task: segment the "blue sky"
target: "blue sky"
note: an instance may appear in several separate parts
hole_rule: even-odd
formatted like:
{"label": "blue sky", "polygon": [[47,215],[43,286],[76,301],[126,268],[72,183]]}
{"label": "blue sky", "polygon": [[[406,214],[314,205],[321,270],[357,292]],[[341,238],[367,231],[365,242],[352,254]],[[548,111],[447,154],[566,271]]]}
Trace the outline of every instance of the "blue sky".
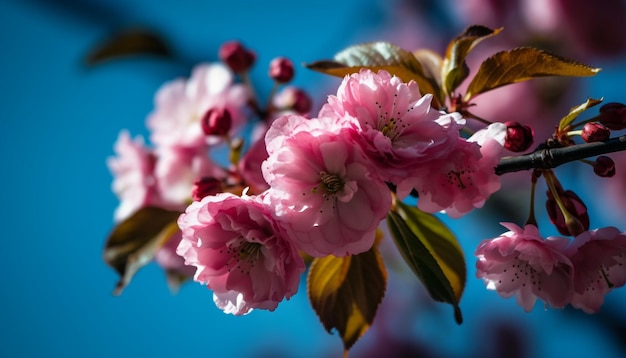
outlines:
{"label": "blue sky", "polygon": [[[104,240],[110,230],[117,201],[110,189],[112,179],[105,164],[120,129],[146,135],[145,118],[152,108],[153,94],[163,82],[179,76],[187,76],[193,62],[215,60],[219,43],[237,38],[259,54],[255,76],[262,78],[267,63],[275,56],[288,56],[297,64],[327,58],[348,45],[375,38],[376,29],[389,21],[382,8],[387,2],[329,1],[297,3],[289,1],[263,2],[232,1],[215,4],[205,1],[56,1],[32,0],[0,2],[0,69],[2,114],[0,120],[0,146],[4,167],[0,182],[3,204],[0,209],[4,231],[0,263],[4,284],[0,300],[0,355],[6,357],[124,357],[136,356],[261,357],[305,357],[340,356],[340,339],[325,332],[308,303],[304,289],[274,312],[255,312],[242,318],[225,315],[213,305],[211,292],[197,284],[186,284],[176,296],[169,293],[161,270],[153,264],[142,270],[120,298],[110,294],[118,277],[101,259]],[[531,314],[526,314],[511,300],[502,300],[473,277],[473,262],[468,260],[468,288],[461,304],[466,317],[463,326],[454,325],[451,308],[444,305],[417,307],[404,333],[420,344],[439,343],[431,349],[438,356],[479,356],[497,334],[496,327],[518,326],[529,345],[528,356],[557,356],[567,351],[577,353],[587,350],[601,357],[621,356],[611,335],[595,320],[577,312],[544,310],[538,305]],[[183,61],[174,63],[159,59],[139,58],[109,62],[89,70],[82,61],[91,48],[115,28],[133,25],[149,26],[163,33]],[[481,218],[473,214],[449,224],[473,239],[463,241],[468,257],[480,238],[500,233],[498,227],[475,225]],[[401,302],[412,297],[425,298],[415,277],[400,274],[389,288],[388,295]],[[313,91],[326,91],[335,81],[299,67],[295,83]],[[611,293],[606,305],[624,325],[626,312],[617,305],[626,298],[624,290]],[[606,82],[591,82],[591,91],[618,91],[615,78]],[[365,355],[366,344],[356,343],[355,356]],[[624,79],[623,66],[608,64]],[[99,6],[95,15],[87,10]]]}

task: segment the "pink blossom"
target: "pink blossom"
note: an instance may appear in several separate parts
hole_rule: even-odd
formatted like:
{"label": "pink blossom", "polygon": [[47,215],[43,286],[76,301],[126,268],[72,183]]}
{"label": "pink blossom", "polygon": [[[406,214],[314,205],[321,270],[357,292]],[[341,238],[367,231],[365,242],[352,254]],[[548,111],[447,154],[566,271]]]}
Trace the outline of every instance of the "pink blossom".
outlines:
{"label": "pink blossom", "polygon": [[626,214],[626,200],[623,199],[626,197],[626,169],[626,152],[611,153],[611,157],[614,161],[617,169],[614,176],[603,181],[602,185],[593,188],[593,191],[598,194],[593,196],[601,208],[607,208],[603,213],[617,220],[622,220]]}
{"label": "pink blossom", "polygon": [[269,189],[269,186],[263,177],[263,174],[261,170],[261,165],[268,157],[268,153],[266,148],[264,139],[268,126],[267,124],[263,123],[255,127],[252,134],[250,136],[251,145],[244,154],[238,164],[238,169],[241,176],[249,187],[251,192],[257,194]]}
{"label": "pink blossom", "polygon": [[155,99],[155,108],[148,118],[148,127],[152,131],[151,140],[156,146],[169,146],[198,147],[207,143],[207,139],[202,129],[201,120],[209,109],[216,108],[227,109],[231,116],[233,131],[241,127],[245,118],[244,109],[249,98],[249,94],[243,85],[233,83],[233,75],[224,64],[202,64],[195,67],[189,79],[178,79],[164,84],[157,93]]}
{"label": "pink blossom", "polygon": [[206,147],[191,148],[177,147],[162,147],[158,149],[158,159],[155,170],[155,176],[157,180],[157,184],[162,197],[170,203],[185,204],[190,200],[195,181],[200,178],[205,177],[211,177],[220,179],[226,176],[223,170],[213,162],[208,156]]}
{"label": "pink blossom", "polygon": [[117,222],[121,221],[128,217],[140,208],[149,205],[157,205],[162,204],[162,200],[157,189],[154,174],[154,169],[156,158],[154,154],[144,144],[142,137],[137,137],[133,141],[127,131],[121,131],[114,146],[116,156],[108,159],[107,162],[109,168],[114,177],[112,188],[113,192],[117,195],[120,200],[120,204],[115,211],[114,217]]}
{"label": "pink blossom", "polygon": [[537,227],[533,225],[526,225],[523,229],[513,223],[502,223],[509,231],[494,239],[481,241],[475,253],[478,259],[476,264],[477,270],[476,276],[483,279],[489,289],[495,289],[502,296],[506,298],[516,295],[517,303],[528,312],[533,308],[537,298],[541,299],[554,308],[562,308],[569,303],[573,293],[573,268],[570,259],[563,253],[569,242],[567,238],[551,237],[544,240],[540,237]]}
{"label": "pink blossom", "polygon": [[307,119],[294,114],[276,119],[266,136],[266,140],[269,157],[262,165],[264,177],[271,187],[267,194],[267,199],[276,209],[277,217],[299,248],[310,255],[318,257],[329,255],[342,256],[364,252],[373,245],[376,228],[391,207],[391,196],[386,184],[376,176],[367,159],[357,146],[347,140],[340,127],[333,118],[321,118]]}
{"label": "pink blossom", "polygon": [[186,265],[184,259],[175,252],[182,238],[182,234],[180,230],[177,230],[175,234],[167,240],[165,244],[159,249],[155,255],[154,259],[157,264],[165,270],[168,279],[168,283],[172,292],[176,291],[183,280],[194,276],[195,271],[195,267]]}
{"label": "pink blossom", "polygon": [[402,187],[403,181],[417,171],[422,163],[446,156],[450,151],[459,136],[458,130],[465,122],[458,113],[448,114],[431,109],[432,94],[421,95],[415,82],[404,83],[398,78],[383,70],[375,73],[368,69],[363,69],[358,73],[346,76],[338,89],[337,96],[330,96],[320,112],[319,117],[346,117],[353,131],[352,135],[375,165],[383,180],[393,183],[403,188],[398,191],[400,197],[406,196],[411,188]]}
{"label": "pink blossom", "polygon": [[207,196],[201,201],[192,203],[179,218],[178,223],[184,235],[176,252],[185,259],[185,263],[196,267],[195,280],[207,285],[214,293],[214,300],[218,307],[226,313],[241,315],[246,314],[253,309],[261,309],[274,310],[283,298],[289,298],[297,292],[300,275],[306,268],[295,247],[286,239],[271,214],[271,210],[259,198],[245,195],[239,197],[229,193],[221,193],[214,196]]}
{"label": "pink blossom", "polygon": [[574,284],[574,294],[571,302],[572,306],[582,309],[588,313],[597,313],[604,300],[604,296],[614,288],[623,286],[626,282],[626,234],[622,233],[615,227],[606,227],[595,230],[586,231],[576,237],[569,249],[568,254],[575,269]]}
{"label": "pink blossom", "polygon": [[493,123],[487,128],[476,133],[467,140],[458,137],[457,143],[445,157],[427,163],[421,166],[422,170],[415,178],[411,178],[413,186],[419,193],[418,207],[423,211],[432,213],[444,210],[450,216],[455,218],[464,215],[473,209],[482,207],[487,198],[500,188],[500,180],[494,170],[500,159],[507,127],[501,123]]}

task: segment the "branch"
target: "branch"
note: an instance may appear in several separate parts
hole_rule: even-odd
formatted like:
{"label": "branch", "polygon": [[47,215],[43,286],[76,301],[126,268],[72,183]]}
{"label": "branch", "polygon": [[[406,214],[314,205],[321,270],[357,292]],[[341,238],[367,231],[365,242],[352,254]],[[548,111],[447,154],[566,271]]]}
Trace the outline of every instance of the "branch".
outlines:
{"label": "branch", "polygon": [[558,148],[544,149],[539,149],[532,153],[520,156],[508,157],[502,158],[499,164],[495,167],[495,171],[498,176],[506,173],[534,169],[548,169],[555,168],[565,163],[603,154],[626,150],[626,135],[621,136],[601,142],[587,143]]}

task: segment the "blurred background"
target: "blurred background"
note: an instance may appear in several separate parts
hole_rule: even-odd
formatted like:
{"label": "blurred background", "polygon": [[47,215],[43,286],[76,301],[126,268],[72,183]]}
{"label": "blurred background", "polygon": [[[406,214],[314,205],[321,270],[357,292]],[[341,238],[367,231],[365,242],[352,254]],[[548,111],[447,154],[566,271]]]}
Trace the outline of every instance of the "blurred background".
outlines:
{"label": "blurred background", "polygon": [[[538,142],[569,109],[590,97],[625,102],[623,84],[626,79],[626,2],[611,0],[592,6],[585,1],[546,0],[522,1],[475,0],[419,1],[227,1],[15,0],[0,1],[0,57],[1,153],[5,168],[0,178],[3,234],[0,265],[3,275],[0,299],[0,357],[127,357],[136,356],[255,357],[341,357],[341,339],[325,332],[308,302],[303,281],[298,294],[272,312],[256,311],[242,318],[224,314],[213,304],[211,292],[201,285],[187,282],[175,296],[169,292],[162,270],[153,263],[140,271],[120,298],[111,295],[118,275],[102,261],[102,250],[119,201],[111,191],[112,177],[106,166],[106,158],[113,155],[113,145],[121,128],[148,138],[144,120],[153,107],[153,95],[162,83],[189,74],[193,64],[216,60],[220,43],[238,39],[258,54],[253,76],[261,95],[268,93],[267,64],[276,56],[288,56],[296,65],[329,58],[351,44],[382,39],[409,49],[424,47],[443,53],[447,42],[472,23],[505,28],[500,35],[481,44],[470,58],[470,66],[494,51],[530,44],[603,69],[597,77],[571,80],[541,79],[477,100],[481,116],[495,121],[520,120],[536,126]],[[485,208],[456,221],[443,218],[458,235],[467,257],[468,283],[461,304],[465,320],[461,326],[454,323],[451,306],[433,303],[415,277],[398,260],[394,247],[386,248],[390,275],[387,293],[372,329],[352,348],[351,357],[538,357],[571,356],[622,357],[626,355],[626,288],[609,293],[601,313],[591,316],[572,309],[546,310],[540,303],[527,315],[512,299],[504,300],[475,277],[473,253],[479,241],[502,233],[499,221],[524,222],[528,205],[529,173],[513,174],[502,193],[494,197]],[[564,167],[557,172],[565,187],[576,190],[590,208],[592,227],[613,225],[626,230],[625,177],[621,174],[609,180],[594,177],[591,168],[582,164]],[[106,61],[90,68],[85,60],[94,49],[118,32],[139,27],[160,35],[172,50],[172,57],[137,57]],[[295,83],[313,96],[315,112],[340,82],[298,66]],[[544,218],[541,229],[544,235],[556,234]],[[626,165],[625,155],[615,155],[613,159]]]}

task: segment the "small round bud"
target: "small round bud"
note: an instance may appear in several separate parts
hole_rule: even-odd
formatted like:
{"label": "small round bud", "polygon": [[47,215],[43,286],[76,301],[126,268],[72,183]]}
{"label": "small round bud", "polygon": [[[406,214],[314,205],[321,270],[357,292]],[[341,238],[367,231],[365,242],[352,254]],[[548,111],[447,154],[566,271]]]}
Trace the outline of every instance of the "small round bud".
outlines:
{"label": "small round bud", "polygon": [[281,110],[292,110],[297,113],[303,115],[309,113],[312,107],[312,101],[308,94],[300,88],[290,86],[285,88],[276,95],[273,100],[273,105],[277,108]]}
{"label": "small round bud", "polygon": [[613,103],[608,103],[602,106],[599,111],[600,112],[598,121],[604,125],[608,128],[612,130],[619,130],[626,129],[626,105],[619,103],[611,102]]}
{"label": "small round bud", "polygon": [[281,57],[277,57],[270,62],[269,71],[269,77],[279,83],[286,83],[292,80],[294,73],[294,67],[292,61],[287,58]]}
{"label": "small round bud", "polygon": [[584,141],[589,143],[594,142],[604,141],[610,137],[610,130],[603,125],[597,122],[591,122],[585,124],[582,130],[582,137]]}
{"label": "small round bud", "polygon": [[509,121],[504,124],[508,127],[507,128],[505,139],[504,147],[509,150],[513,152],[521,152],[527,150],[532,144],[534,140],[534,131],[530,126],[523,125],[518,122],[513,121]]}
{"label": "small round bud", "polygon": [[611,158],[607,156],[599,156],[593,164],[593,169],[595,174],[601,177],[612,177],[616,174],[615,163]]}
{"label": "small round bud", "polygon": [[227,134],[231,128],[232,120],[230,113],[227,109],[214,107],[208,110],[204,115],[201,121],[203,132],[207,135],[213,135],[222,136]]}
{"label": "small round bud", "polygon": [[192,189],[192,200],[197,201],[201,201],[204,197],[217,194],[222,191],[222,189],[220,181],[212,177],[203,177],[194,181]]}
{"label": "small round bud", "polygon": [[255,61],[256,57],[255,53],[252,52],[247,49],[238,41],[225,42],[220,48],[218,56],[222,61],[228,65],[231,70],[237,73],[245,72],[251,68]]}

